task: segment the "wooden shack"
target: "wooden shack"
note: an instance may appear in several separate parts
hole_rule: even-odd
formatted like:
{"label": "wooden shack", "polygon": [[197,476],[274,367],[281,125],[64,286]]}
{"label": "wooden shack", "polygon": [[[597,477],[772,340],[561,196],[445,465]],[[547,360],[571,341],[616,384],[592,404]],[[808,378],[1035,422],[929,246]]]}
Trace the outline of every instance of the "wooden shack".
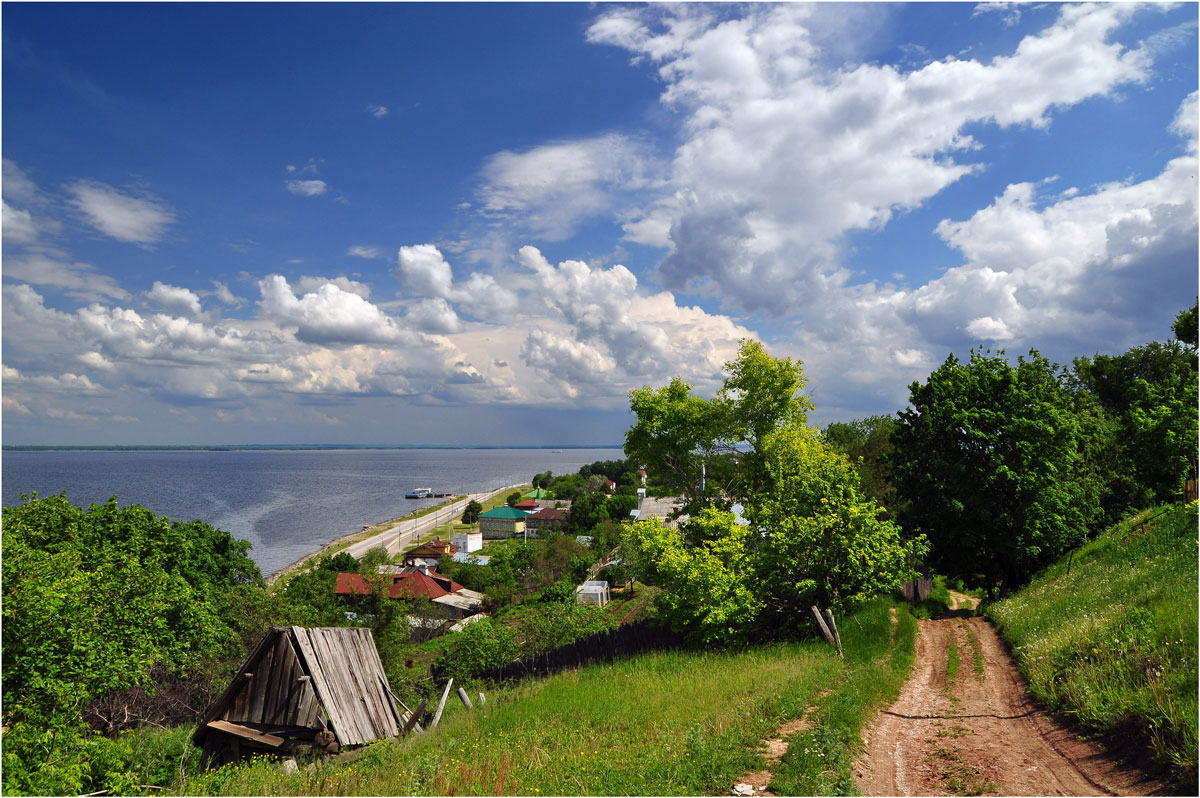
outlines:
{"label": "wooden shack", "polygon": [[371,632],[363,628],[308,628],[294,627],[273,627],[254,648],[225,691],[205,713],[192,739],[197,746],[203,747],[210,766],[215,767],[256,752],[286,754],[305,751],[328,752],[398,735],[412,714],[399,708],[390,690]]}

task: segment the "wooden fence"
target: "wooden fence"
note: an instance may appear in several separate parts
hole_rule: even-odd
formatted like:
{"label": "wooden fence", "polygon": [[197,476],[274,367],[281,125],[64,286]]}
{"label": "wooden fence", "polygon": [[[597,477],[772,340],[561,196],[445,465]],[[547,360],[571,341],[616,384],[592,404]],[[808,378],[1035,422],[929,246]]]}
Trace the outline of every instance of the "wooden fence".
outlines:
{"label": "wooden fence", "polygon": [[904,598],[911,603],[915,604],[925,600],[929,595],[932,589],[933,583],[932,578],[924,577],[919,577],[918,579],[903,583],[901,591]]}

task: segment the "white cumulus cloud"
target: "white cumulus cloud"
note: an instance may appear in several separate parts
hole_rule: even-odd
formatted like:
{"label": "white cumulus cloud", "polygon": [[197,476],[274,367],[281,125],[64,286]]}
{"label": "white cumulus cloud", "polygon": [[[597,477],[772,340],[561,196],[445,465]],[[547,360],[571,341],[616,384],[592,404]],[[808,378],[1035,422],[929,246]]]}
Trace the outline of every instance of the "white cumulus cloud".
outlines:
{"label": "white cumulus cloud", "polygon": [[683,115],[682,139],[669,170],[670,189],[631,214],[625,228],[631,240],[672,247],[657,276],[669,288],[714,294],[745,308],[782,312],[823,304],[825,292],[847,282],[839,266],[844,235],[852,231],[880,229],[897,213],[916,207],[978,167],[955,157],[978,146],[965,130],[972,124],[1047,126],[1054,110],[1147,79],[1149,62],[1145,53],[1108,40],[1111,33],[1137,9],[1120,5],[1063,6],[1058,21],[1038,34],[1025,37],[1012,53],[986,63],[949,56],[907,73],[888,65],[861,64],[830,71],[823,63],[813,7],[787,4],[749,7],[741,18],[726,18],[725,7],[677,5],[606,11],[589,30],[589,41],[619,46],[657,65],[665,86],[661,102]]}
{"label": "white cumulus cloud", "polygon": [[192,291],[183,287],[168,285],[156,280],[146,295],[151,302],[167,310],[177,310],[194,316],[201,312],[200,298]]}

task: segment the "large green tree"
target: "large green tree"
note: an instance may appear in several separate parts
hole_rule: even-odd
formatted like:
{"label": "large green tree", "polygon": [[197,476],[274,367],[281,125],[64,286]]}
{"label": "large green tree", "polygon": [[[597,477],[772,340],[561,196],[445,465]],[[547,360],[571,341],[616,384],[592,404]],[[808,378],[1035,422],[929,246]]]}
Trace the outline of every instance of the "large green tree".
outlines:
{"label": "large green tree", "polygon": [[744,639],[755,629],[763,604],[762,594],[755,584],[748,540],[752,533],[748,527],[737,523],[732,513],[710,507],[702,510],[692,521],[702,542],[698,545],[688,545],[681,529],[664,526],[658,519],[634,523],[626,533],[622,546],[622,559],[631,564],[641,579],[664,588],[655,598],[657,610],[676,630],[686,633],[695,641],[708,644],[725,644]]}
{"label": "large green tree", "polygon": [[1195,471],[1197,436],[1197,370],[1195,349],[1176,341],[1147,343],[1115,356],[1097,354],[1093,358],[1081,357],[1074,361],[1074,375],[1079,389],[1092,395],[1102,408],[1112,429],[1112,444],[1115,448],[1109,455],[1109,478],[1103,501],[1110,517],[1153,503],[1172,501],[1178,494],[1181,481],[1189,471]]}
{"label": "large green tree", "polygon": [[922,532],[930,539],[934,562],[943,573],[981,582],[1003,592],[1019,586],[1033,571],[1082,539],[1095,509],[1085,501],[1084,435],[1059,368],[1034,351],[1013,366],[1002,354],[974,351],[966,363],[951,355],[926,381],[910,385],[910,407],[902,412],[895,435],[894,474],[898,490],[908,503],[903,519],[910,532]]}
{"label": "large green tree", "polygon": [[897,499],[892,484],[890,454],[893,449],[892,435],[898,423],[896,416],[890,414],[872,416],[847,422],[832,422],[823,431],[824,440],[840,453],[846,455],[855,466],[859,474],[862,493],[877,502],[880,507],[896,510]]}
{"label": "large green tree", "polygon": [[785,358],[773,358],[758,341],[743,339],[736,359],[725,364],[727,378],[711,401],[693,394],[689,384],[677,377],[661,388],[642,387],[630,393],[630,407],[637,420],[626,434],[625,452],[630,460],[645,466],[654,493],[682,496],[685,511],[694,512],[712,502],[730,504],[756,493],[767,479],[762,451],[766,439],[778,429],[804,425],[811,402],[801,392],[806,384],[801,362]]}
{"label": "large green tree", "polygon": [[752,527],[762,532],[755,540],[754,569],[770,612],[767,622],[782,626],[808,622],[804,612],[813,605],[843,609],[879,594],[897,590],[903,580],[914,577],[914,567],[929,549],[923,537],[905,540],[897,524],[881,518],[881,507],[860,491],[858,474],[848,459],[820,440],[812,430],[790,428],[772,435],[763,446],[769,482],[746,509]]}

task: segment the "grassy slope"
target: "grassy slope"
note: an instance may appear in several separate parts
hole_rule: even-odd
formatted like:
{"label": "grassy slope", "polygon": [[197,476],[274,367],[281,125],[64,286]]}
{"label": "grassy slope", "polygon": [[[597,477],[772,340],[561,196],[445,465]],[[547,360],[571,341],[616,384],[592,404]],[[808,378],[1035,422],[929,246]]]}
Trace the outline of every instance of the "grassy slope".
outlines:
{"label": "grassy slope", "polygon": [[1154,513],[1149,511],[1122,522],[1075,552],[1068,576],[1068,556],[1043,571],[1021,592],[988,608],[987,613],[1012,647],[1033,694],[1044,704],[1074,716],[1084,727],[1107,735],[1114,741],[1136,740],[1149,748],[1156,762],[1167,768],[1180,787],[1195,789],[1197,750],[1197,515],[1195,502],[1186,508],[1177,507],[1146,523]]}
{"label": "grassy slope", "polygon": [[777,785],[796,792],[844,792],[851,782],[850,766],[862,723],[876,704],[894,696],[911,663],[915,621],[902,610],[893,648],[887,602],[880,601],[839,622],[848,659],[839,661],[825,644],[771,644],[734,652],[673,652],[644,655],[610,665],[592,666],[489,693],[486,706],[469,713],[454,701],[436,731],[371,746],[353,762],[327,762],[289,776],[265,761],[226,769],[176,783],[175,789],[185,794],[326,794],[443,795],[448,794],[597,795],[725,794],[745,772],[763,767],[756,745],[786,721],[817,705],[815,729],[796,735],[804,740],[777,770]]}

